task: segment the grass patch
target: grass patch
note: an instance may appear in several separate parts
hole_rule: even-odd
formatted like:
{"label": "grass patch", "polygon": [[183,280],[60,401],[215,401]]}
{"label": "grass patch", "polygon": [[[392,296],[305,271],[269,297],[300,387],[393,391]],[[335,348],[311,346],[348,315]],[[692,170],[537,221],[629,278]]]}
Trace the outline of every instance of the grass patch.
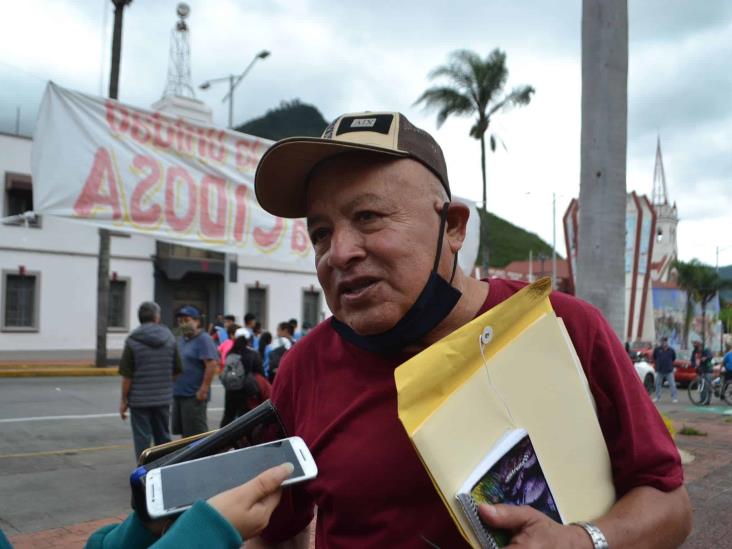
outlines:
{"label": "grass patch", "polygon": [[724,421],[724,423],[732,423],[732,418],[725,418]]}
{"label": "grass patch", "polygon": [[689,427],[685,425],[678,431],[678,434],[689,436],[707,436],[707,433],[699,430],[693,427]]}

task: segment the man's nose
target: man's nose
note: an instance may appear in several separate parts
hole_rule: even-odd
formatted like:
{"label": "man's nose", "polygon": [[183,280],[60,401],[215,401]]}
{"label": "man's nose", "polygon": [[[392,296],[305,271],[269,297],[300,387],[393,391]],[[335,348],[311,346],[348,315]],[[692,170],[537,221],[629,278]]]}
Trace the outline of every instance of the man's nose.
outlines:
{"label": "man's nose", "polygon": [[347,269],[352,263],[361,259],[366,255],[363,243],[363,237],[356,231],[349,227],[344,227],[340,228],[336,227],[331,235],[328,262],[331,267],[341,269]]}

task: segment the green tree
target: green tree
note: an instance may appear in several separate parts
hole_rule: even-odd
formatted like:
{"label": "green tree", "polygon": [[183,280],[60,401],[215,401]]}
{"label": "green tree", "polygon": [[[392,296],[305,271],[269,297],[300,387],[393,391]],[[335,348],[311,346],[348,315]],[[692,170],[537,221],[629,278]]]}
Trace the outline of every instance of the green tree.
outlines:
{"label": "green tree", "polygon": [[[467,50],[458,50],[451,53],[447,64],[436,67],[428,75],[431,80],[444,80],[446,84],[430,87],[415,101],[415,105],[422,103],[428,109],[437,110],[437,124],[438,128],[451,116],[472,116],[476,119],[469,132],[471,137],[480,140],[483,193],[483,209],[487,213],[487,199],[485,147],[485,138],[493,115],[510,107],[528,104],[535,90],[532,86],[525,85],[517,87],[504,95],[504,88],[508,79],[508,70],[506,64],[506,54],[498,49],[494,49],[484,60],[475,52]],[[495,151],[498,137],[492,132],[488,137],[491,151]],[[487,252],[483,257],[487,266]]]}
{"label": "green tree", "polygon": [[684,343],[688,338],[689,326],[693,313],[694,303],[699,303],[702,313],[702,340],[705,347],[707,342],[706,333],[706,307],[718,294],[722,290],[732,287],[732,281],[722,279],[717,271],[712,267],[704,264],[695,258],[688,262],[678,261],[673,262],[677,273],[677,285],[687,293],[687,309],[684,330]]}

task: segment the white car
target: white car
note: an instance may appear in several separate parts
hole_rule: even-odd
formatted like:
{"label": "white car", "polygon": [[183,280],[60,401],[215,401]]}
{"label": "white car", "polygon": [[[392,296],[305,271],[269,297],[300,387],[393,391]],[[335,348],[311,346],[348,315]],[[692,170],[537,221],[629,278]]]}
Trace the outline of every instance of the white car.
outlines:
{"label": "white car", "polygon": [[635,369],[648,394],[652,394],[655,389],[655,370],[649,363],[644,360],[634,362]]}

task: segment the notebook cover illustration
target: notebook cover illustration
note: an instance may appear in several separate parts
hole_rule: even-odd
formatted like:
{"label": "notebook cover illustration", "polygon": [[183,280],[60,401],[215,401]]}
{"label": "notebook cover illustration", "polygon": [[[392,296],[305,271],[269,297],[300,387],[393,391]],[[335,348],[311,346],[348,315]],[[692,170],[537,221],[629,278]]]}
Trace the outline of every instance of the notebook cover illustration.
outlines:
{"label": "notebook cover illustration", "polygon": [[495,504],[499,503],[531,506],[559,523],[564,523],[527,432],[522,429],[514,429],[506,433],[496,444],[470,476],[456,496],[481,546],[487,548],[504,547],[510,543],[508,532],[489,529],[478,516],[477,507],[482,503]]}

